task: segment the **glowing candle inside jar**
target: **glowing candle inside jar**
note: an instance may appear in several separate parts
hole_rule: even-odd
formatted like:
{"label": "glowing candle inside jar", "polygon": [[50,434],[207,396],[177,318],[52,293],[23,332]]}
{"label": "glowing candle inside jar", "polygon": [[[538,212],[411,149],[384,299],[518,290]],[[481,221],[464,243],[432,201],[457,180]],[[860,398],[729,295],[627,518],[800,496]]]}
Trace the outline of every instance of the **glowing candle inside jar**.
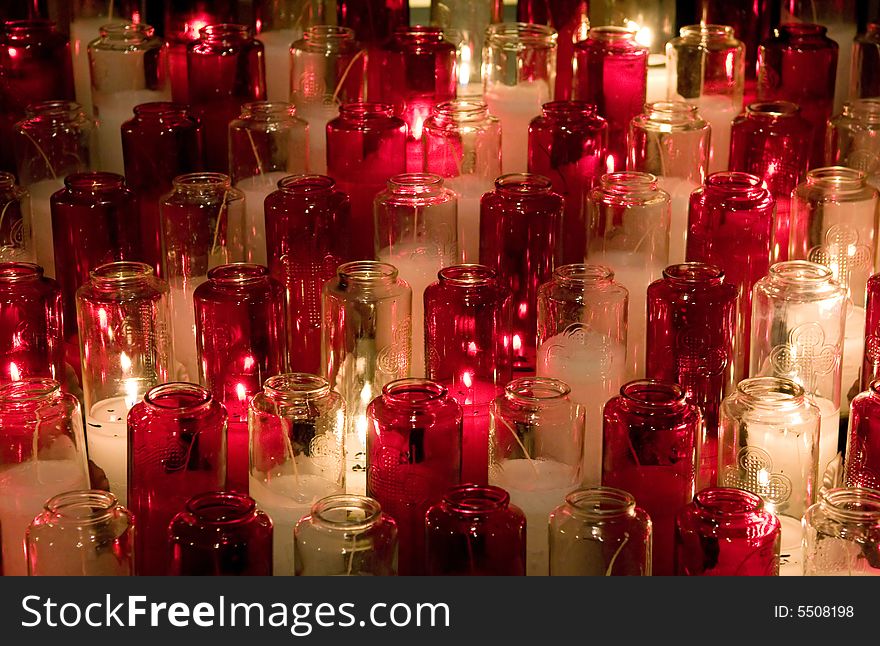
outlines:
{"label": "glowing candle inside jar", "polygon": [[266,231],[265,226],[264,203],[266,196],[277,189],[277,181],[290,174],[285,171],[273,171],[244,179],[237,182],[236,187],[245,194],[245,254],[246,262],[263,265],[267,265]]}
{"label": "glowing candle inside jar", "polygon": [[46,179],[32,184],[26,187],[30,194],[31,198],[32,219],[31,224],[33,241],[37,264],[43,267],[45,276],[55,278],[55,263],[50,202],[51,195],[64,188],[63,178],[57,179]]}
{"label": "glowing candle inside jar", "polygon": [[291,44],[302,37],[302,31],[298,29],[280,29],[260,33],[257,39],[264,44],[267,97],[268,101],[275,102],[288,102],[290,98],[291,55],[290,50]]}
{"label": "glowing candle inside jar", "polygon": [[449,393],[462,407],[463,413],[461,482],[480,484],[487,484],[488,464],[489,410],[490,403],[500,394],[501,390],[489,381],[474,378],[472,372],[464,371],[461,376],[449,389]]}
{"label": "glowing candle inside jar", "polygon": [[528,131],[531,120],[542,113],[542,105],[550,100],[549,86],[545,80],[522,82],[513,86],[497,84],[487,89],[484,98],[490,113],[500,120],[502,139],[502,169],[504,173],[523,173],[528,171]]}
{"label": "glowing candle inside jar", "polygon": [[480,223],[480,200],[483,194],[493,189],[492,181],[478,176],[465,175],[444,180],[445,186],[457,194],[458,241],[461,263],[479,263]]}
{"label": "glowing candle inside jar", "polygon": [[741,106],[736,105],[732,98],[727,96],[707,95],[695,100],[688,101],[698,106],[698,110],[701,117],[710,124],[711,129],[709,173],[728,170],[732,122],[741,110]]}
{"label": "glowing candle inside jar", "polygon": [[109,482],[110,490],[119,500],[124,507],[127,503],[127,472],[128,456],[127,417],[128,409],[138,401],[129,402],[127,397],[121,396],[100,401],[93,405],[86,419],[86,434],[89,457],[95,465],[103,470]]}
{"label": "glowing candle inside jar", "polygon": [[670,222],[669,259],[669,265],[684,263],[686,258],[686,245],[690,194],[700,186],[687,179],[672,177],[658,177],[658,186],[669,194],[671,199],[670,209],[671,213]]}
{"label": "glowing candle inside jar", "polygon": [[170,281],[170,297],[169,301],[172,321],[172,335],[175,358],[183,367],[185,380],[192,381],[198,381],[199,375],[198,358],[196,340],[195,311],[193,295],[197,287],[208,279],[205,275],[200,277],[184,278],[178,277]]}
{"label": "glowing candle inside jar", "polygon": [[308,133],[309,172],[317,174],[327,174],[326,147],[326,129],[327,123],[339,115],[339,108],[336,101],[328,97],[325,101],[305,101],[296,103],[296,115],[307,122],[309,126]]}

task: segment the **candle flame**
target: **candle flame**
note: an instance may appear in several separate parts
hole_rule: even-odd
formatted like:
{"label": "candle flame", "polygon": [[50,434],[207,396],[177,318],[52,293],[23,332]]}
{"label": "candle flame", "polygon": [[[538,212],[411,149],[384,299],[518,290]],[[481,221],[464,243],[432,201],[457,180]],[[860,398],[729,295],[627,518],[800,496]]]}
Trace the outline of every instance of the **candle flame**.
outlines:
{"label": "candle flame", "polygon": [[19,368],[15,362],[10,362],[9,369],[9,373],[11,381],[17,381],[21,380],[21,373]]}
{"label": "candle flame", "polygon": [[247,397],[247,391],[245,385],[242,383],[237,383],[235,386],[236,396],[240,402],[244,402]]}
{"label": "candle flame", "polygon": [[477,346],[475,342],[472,341],[468,343],[467,352],[469,356],[474,356],[477,354],[478,350]]}
{"label": "candle flame", "polygon": [[471,48],[473,43],[465,42],[461,45],[460,53],[459,76],[459,85],[467,85],[470,80],[472,55]]}
{"label": "candle flame", "polygon": [[462,381],[466,388],[471,388],[473,384],[473,380],[469,371],[465,371],[462,375]]}
{"label": "candle flame", "polygon": [[365,447],[366,443],[366,438],[368,425],[366,417],[363,413],[357,419],[355,424],[356,428],[356,432],[358,439],[360,447]]}
{"label": "candle flame", "polygon": [[256,362],[253,356],[247,355],[244,360],[244,370],[248,371],[252,370]]}
{"label": "candle flame", "polygon": [[126,407],[126,411],[132,408],[139,400],[139,395],[137,381],[135,378],[125,379],[125,394],[124,399]]}
{"label": "candle flame", "polygon": [[513,351],[518,352],[522,349],[522,341],[520,335],[516,334],[513,336],[512,347]]}
{"label": "candle flame", "polygon": [[123,351],[120,356],[120,364],[122,371],[126,373],[130,371],[132,366],[132,362],[128,355]]}
{"label": "candle flame", "polygon": [[106,311],[104,308],[100,308],[98,311],[99,326],[102,331],[106,331],[108,328],[108,316]]}

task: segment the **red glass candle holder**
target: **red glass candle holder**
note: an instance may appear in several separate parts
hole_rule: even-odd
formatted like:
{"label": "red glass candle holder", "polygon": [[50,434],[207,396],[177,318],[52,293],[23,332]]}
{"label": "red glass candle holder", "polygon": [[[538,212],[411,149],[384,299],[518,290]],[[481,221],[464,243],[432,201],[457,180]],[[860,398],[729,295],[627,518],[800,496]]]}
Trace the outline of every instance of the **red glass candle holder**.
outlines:
{"label": "red glass candle holder", "polygon": [[448,489],[460,483],[461,457],[462,409],[441,385],[427,380],[415,379],[401,379],[386,385],[381,394],[367,407],[367,494],[379,501],[384,511],[394,518],[398,526],[399,546],[398,574],[403,575],[423,574],[424,570],[425,516],[430,506],[440,501]]}
{"label": "red glass candle holder", "polygon": [[537,341],[537,291],[539,286],[550,279],[556,266],[562,263],[563,199],[552,190],[551,182],[546,177],[526,173],[504,175],[496,180],[495,189],[481,198],[480,262],[495,271],[501,284],[512,293],[512,323],[510,339],[503,340],[511,345],[514,370],[534,373],[535,368]]}
{"label": "red glass candle holder", "polygon": [[752,288],[757,281],[768,274],[773,250],[775,200],[763,180],[753,175],[739,172],[719,172],[709,176],[703,186],[692,193],[689,210],[689,224],[686,255],[688,262],[701,262],[718,266],[724,273],[728,282],[737,287],[739,299],[737,318],[736,358],[734,368],[734,382],[748,376],[749,346],[752,310]]}
{"label": "red glass candle holder", "polygon": [[536,173],[549,178],[555,189],[565,200],[563,263],[583,263],[586,250],[586,200],[589,192],[605,172],[608,141],[608,123],[598,116],[595,105],[580,101],[553,101],[543,105],[543,115],[532,120],[529,129],[529,146],[528,169],[530,173]]}
{"label": "red glass candle holder", "polygon": [[588,38],[575,44],[576,74],[574,84],[574,98],[595,104],[599,114],[608,121],[608,150],[606,165],[607,172],[626,170],[626,136],[630,121],[642,112],[646,99],[647,88],[648,48],[636,42],[634,32],[621,27],[597,27],[590,29]]}
{"label": "red glass candle holder", "polygon": [[429,509],[425,519],[426,549],[426,574],[437,576],[463,575],[468,576],[524,576],[526,567],[526,519],[521,510],[510,504],[510,496],[503,488],[492,486],[463,485],[449,490],[440,502]]}
{"label": "red glass candle holder", "polygon": [[870,382],[866,390],[853,399],[850,410],[848,433],[846,445],[843,487],[861,487],[880,490],[880,381],[875,380]]}
{"label": "red glass candle holder", "polygon": [[621,388],[620,395],[610,400],[605,407],[603,430],[604,455],[602,485],[622,489],[631,493],[639,506],[647,512],[653,523],[653,575],[672,575],[674,568],[674,522],[679,511],[692,500],[696,484],[697,462],[701,422],[699,409],[686,401],[685,391],[678,385],[665,382],[642,380],[628,383]]}
{"label": "red glass candle holder", "polygon": [[408,0],[336,0],[337,21],[339,25],[353,29],[358,41],[370,47],[383,44],[389,40],[397,28],[409,25],[409,5]]}
{"label": "red glass candle holder", "polygon": [[172,558],[168,526],[175,514],[184,508],[188,498],[200,493],[226,489],[226,429],[227,417],[224,407],[213,399],[209,391],[197,385],[185,383],[170,383],[152,388],[128,414],[128,503],[138,525],[135,538],[136,575],[169,575]]}
{"label": "red glass candle holder", "polygon": [[482,265],[459,265],[442,269],[438,275],[439,280],[425,289],[425,341],[426,377],[443,384],[463,409],[462,458],[462,481],[484,485],[487,480],[489,406],[512,378],[511,347],[503,341],[510,338],[511,317],[509,291],[501,285],[492,270]]}
{"label": "red glass candle holder", "polygon": [[249,28],[243,25],[229,24],[214,24],[201,28],[198,39],[187,47],[188,101],[194,112],[200,119],[204,132],[205,155],[206,169],[217,172],[228,172],[228,126],[241,112],[242,105],[249,102],[266,100],[264,48],[262,43],[254,39]]}
{"label": "red glass candle holder", "polygon": [[868,390],[871,383],[876,379],[880,378],[880,274],[875,274],[870,277],[867,283],[866,320],[864,334],[864,352],[860,378],[859,392]]}
{"label": "red glass candle holder", "polygon": [[171,574],[178,576],[270,576],[272,572],[272,545],[273,525],[268,515],[257,509],[253,499],[243,494],[217,491],[197,494],[187,501],[185,509],[174,516],[168,528],[172,553]]}
{"label": "red glass candle holder", "polygon": [[62,327],[61,290],[56,281],[43,275],[42,267],[27,263],[0,263],[0,385],[30,377],[44,377],[60,381],[64,379],[64,353]]}
{"label": "red glass candle holder", "polygon": [[715,266],[699,263],[687,263],[668,267],[663,278],[651,284],[647,291],[648,315],[646,365],[646,378],[677,383],[685,390],[688,401],[700,408],[704,422],[700,445],[699,489],[716,482],[717,464],[718,415],[721,402],[733,387],[737,294],[736,287],[726,282],[724,272]]}
{"label": "red glass candle holder", "polygon": [[741,489],[714,487],[700,491],[678,515],[675,530],[675,574],[688,576],[778,576],[781,538],[781,523],[775,515],[765,510],[761,496]]}
{"label": "red glass candle holder", "polygon": [[340,190],[349,195],[352,207],[350,226],[351,253],[355,259],[374,259],[374,230],[373,201],[376,195],[386,187],[387,179],[406,171],[406,123],[393,115],[393,107],[387,104],[367,103],[344,104],[340,109],[340,115],[327,124],[327,162],[328,174],[335,179]]}

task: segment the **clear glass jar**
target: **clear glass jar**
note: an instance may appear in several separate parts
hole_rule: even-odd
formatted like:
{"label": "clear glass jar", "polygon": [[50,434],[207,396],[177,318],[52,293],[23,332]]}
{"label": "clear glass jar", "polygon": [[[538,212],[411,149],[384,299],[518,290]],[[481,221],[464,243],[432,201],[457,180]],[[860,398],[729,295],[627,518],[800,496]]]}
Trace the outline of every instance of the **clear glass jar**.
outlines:
{"label": "clear glass jar", "polygon": [[629,291],[629,307],[627,321],[627,360],[626,379],[632,379],[644,374],[646,327],[646,291],[649,284],[660,277],[668,263],[670,232],[670,195],[659,188],[657,178],[651,174],[638,172],[608,173],[601,178],[600,186],[592,191],[588,204],[587,231],[587,262],[607,266],[613,271],[615,279]]}
{"label": "clear glass jar", "polygon": [[379,261],[395,266],[399,275],[412,289],[412,360],[410,366],[410,376],[421,377],[425,376],[424,289],[436,280],[438,272],[443,268],[455,263],[458,256],[457,239],[456,195],[444,186],[441,176],[424,173],[410,173],[392,177],[387,184],[387,189],[375,197],[374,206],[376,239],[375,256]]}
{"label": "clear glass jar", "polygon": [[34,262],[35,256],[31,224],[31,205],[30,194],[16,184],[15,176],[11,173],[0,171],[0,263],[13,262]]}
{"label": "clear glass jar", "polygon": [[332,388],[342,396],[346,406],[346,424],[345,439],[347,492],[361,495],[366,492],[366,446],[368,425],[366,415],[367,405],[382,392],[384,385],[408,375],[411,358],[411,312],[412,290],[398,275],[396,268],[390,265],[373,261],[357,261],[339,265],[336,277],[325,284],[322,297],[322,372]]}
{"label": "clear glass jar", "polygon": [[[573,81],[574,44],[588,37],[590,25],[589,10],[589,2],[584,0],[517,0],[517,20],[524,23],[546,24],[558,31],[558,47],[555,92],[555,100],[567,100],[571,98]],[[599,21],[595,24],[611,24]]]}
{"label": "clear glass jar", "polygon": [[274,558],[274,575],[294,575],[293,530],[295,525],[321,499],[344,491],[346,475],[344,457],[345,403],[323,378],[302,373],[289,373],[270,377],[248,406],[248,423],[250,434],[250,494],[271,517],[275,527],[273,544]]}
{"label": "clear glass jar", "polygon": [[652,571],[652,522],[644,510],[636,506],[636,501],[630,493],[610,487],[596,487],[576,490],[566,496],[565,502],[551,512],[549,519],[550,576],[650,576]]}
{"label": "clear glass jar", "polygon": [[35,517],[27,530],[26,537],[28,561],[28,575],[33,576],[132,576],[134,567],[134,521],[130,512],[110,493],[99,490],[81,490],[62,493],[49,499],[44,506],[44,511]]}
{"label": "clear glass jar", "polygon": [[587,487],[600,484],[602,464],[602,420],[604,405],[619,389],[625,380],[628,293],[625,287],[616,282],[612,270],[602,265],[571,264],[556,268],[551,280],[538,287],[538,327],[537,376],[559,379],[570,387],[572,400],[585,410],[585,432],[582,481]]}
{"label": "clear glass jar", "polygon": [[808,509],[804,516],[804,562],[803,575],[808,576],[824,575],[829,576],[880,576],[880,563],[877,556],[880,545],[880,493],[873,489],[857,488],[843,489],[833,489],[821,493],[819,502]]}
{"label": "clear glass jar", "polygon": [[[456,56],[457,88],[458,96],[468,96],[482,94],[481,71],[481,63],[486,32],[490,25],[501,22],[503,17],[503,0],[431,0],[430,13],[430,23],[441,27],[448,35],[455,34],[459,37]],[[528,19],[521,22],[536,22]]]}
{"label": "clear glass jar", "polygon": [[826,147],[826,161],[828,165],[841,166],[859,170],[865,173],[867,181],[876,189],[880,186],[880,114],[880,98],[856,99],[844,104],[841,113],[833,117],[828,123]]}
{"label": "clear glass jar", "polygon": [[313,505],[310,514],[299,521],[294,531],[296,576],[388,576],[397,574],[397,525],[392,517],[382,512],[381,507],[375,499],[362,496],[346,495],[336,495],[322,499]]}
{"label": "clear glass jar", "polygon": [[549,554],[547,517],[580,482],[584,447],[584,410],[569,398],[570,388],[560,380],[543,377],[517,378],[508,384],[503,395],[499,396],[490,407],[489,456],[489,484],[504,488],[510,495],[510,502],[520,508],[526,516],[527,530],[526,574],[530,576],[544,576],[548,574]]}
{"label": "clear glass jar", "polygon": [[543,104],[553,100],[557,62],[557,32],[548,26],[524,23],[499,23],[488,26],[483,52],[482,70],[485,101],[491,114],[499,119],[502,131],[502,166],[504,173],[525,173],[528,168],[528,130],[530,121],[541,114]]}

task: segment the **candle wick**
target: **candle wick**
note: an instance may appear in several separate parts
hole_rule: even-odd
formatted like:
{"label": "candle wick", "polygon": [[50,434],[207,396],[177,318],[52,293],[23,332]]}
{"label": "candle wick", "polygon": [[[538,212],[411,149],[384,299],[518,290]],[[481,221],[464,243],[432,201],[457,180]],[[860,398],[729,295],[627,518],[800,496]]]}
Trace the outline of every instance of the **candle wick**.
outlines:
{"label": "candle wick", "polygon": [[250,129],[245,129],[254,156],[256,161],[258,170],[258,174],[262,176],[265,172],[263,166],[260,156],[258,152]]}
{"label": "candle wick", "polygon": [[611,576],[614,565],[616,560],[627,543],[629,539],[629,533],[625,531],[624,535],[624,539],[619,546],[613,555],[611,559],[605,572],[605,576]]}
{"label": "candle wick", "polygon": [[[222,201],[218,212],[210,255],[213,258],[218,248],[218,242],[220,230],[226,210],[228,190],[225,190],[223,196]],[[209,257],[209,265],[211,259]]]}
{"label": "candle wick", "polygon": [[286,450],[290,456],[293,466],[293,471],[294,481],[297,487],[299,487],[299,480],[298,467],[294,450],[290,438],[290,428],[289,421],[283,417],[279,417],[282,433],[282,437]]}
{"label": "candle wick", "polygon": [[25,129],[21,130],[22,134],[33,143],[40,155],[43,159],[54,180],[58,179],[57,173],[55,171],[50,160],[40,145],[31,136]]}
{"label": "candle wick", "polygon": [[534,461],[516,431],[505,419],[501,418],[501,422],[506,426],[511,433],[513,437],[518,444],[527,460],[534,471],[536,477],[541,476]]}
{"label": "candle wick", "polygon": [[333,101],[338,100],[338,95],[353,65],[359,58],[366,54],[366,49],[361,49],[351,60],[347,66],[339,80],[332,96]]}

